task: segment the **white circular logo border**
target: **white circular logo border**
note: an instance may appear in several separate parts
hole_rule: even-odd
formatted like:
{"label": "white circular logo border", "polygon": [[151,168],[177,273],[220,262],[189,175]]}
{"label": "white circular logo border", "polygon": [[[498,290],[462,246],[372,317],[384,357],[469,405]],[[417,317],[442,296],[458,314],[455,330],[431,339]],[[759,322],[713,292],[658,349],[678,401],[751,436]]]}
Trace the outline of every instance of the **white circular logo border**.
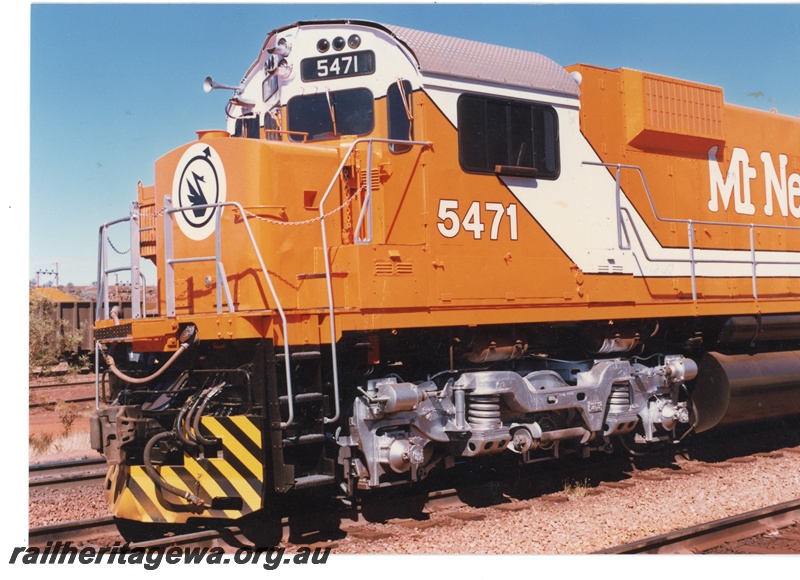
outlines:
{"label": "white circular logo border", "polygon": [[[226,176],[219,154],[208,143],[195,143],[185,151],[177,165],[173,180],[172,194],[174,207],[188,208],[203,204],[189,202],[189,192],[193,189],[205,198],[205,204],[226,202]],[[200,222],[194,222],[191,209],[174,213],[175,219],[184,236],[196,241],[202,240],[213,234],[216,228],[216,212],[223,208],[206,208]],[[213,199],[209,199],[208,195],[213,193]],[[193,170],[188,176],[190,165]],[[212,176],[215,183],[209,182]],[[192,178],[199,175],[199,180]]]}

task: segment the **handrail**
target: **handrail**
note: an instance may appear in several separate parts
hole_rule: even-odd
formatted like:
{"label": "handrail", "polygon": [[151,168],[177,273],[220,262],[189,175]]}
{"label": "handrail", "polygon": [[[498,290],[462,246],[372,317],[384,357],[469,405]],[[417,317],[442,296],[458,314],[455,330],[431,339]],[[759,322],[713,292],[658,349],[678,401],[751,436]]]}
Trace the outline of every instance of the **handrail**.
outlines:
{"label": "handrail", "polygon": [[[108,319],[110,315],[108,288],[108,274],[123,271],[131,271],[131,314],[132,318],[146,317],[146,279],[139,266],[140,262],[140,240],[138,222],[139,216],[138,212],[139,206],[137,202],[132,202],[130,214],[126,217],[104,223],[99,229],[97,288],[95,315],[95,320]],[[130,266],[109,269],[108,264],[108,229],[112,226],[129,221],[130,239]],[[99,392],[100,388],[100,342],[95,340],[95,409],[100,410]],[[139,287],[139,278],[143,286]],[[145,288],[143,293],[140,288]]]}
{"label": "handrail", "polygon": [[786,226],[771,224],[749,224],[733,222],[725,222],[694,220],[661,217],[657,211],[643,171],[640,166],[587,161],[583,161],[583,165],[601,166],[611,168],[617,168],[616,189],[617,196],[620,196],[621,191],[620,184],[620,169],[629,169],[637,171],[644,186],[647,198],[654,216],[658,221],[669,223],[688,223],[691,221],[696,225],[728,226],[739,227],[749,227],[754,226],[766,229],[793,230],[800,230],[800,226]]}
{"label": "handrail", "polygon": [[[128,216],[102,224],[99,229],[97,276],[97,298],[95,312],[95,320],[108,319],[110,315],[108,288],[108,275],[116,272],[131,271],[131,314],[132,318],[146,317],[146,279],[140,268],[140,243],[138,223],[138,202],[133,202]],[[110,242],[108,236],[108,229],[112,226],[129,221],[130,239],[130,266],[108,268],[108,246]],[[140,281],[145,281],[142,287]]]}
{"label": "handrail", "polygon": [[[170,196],[165,196],[164,201],[165,233],[165,254],[166,264],[165,273],[166,295],[166,316],[175,317],[174,274],[173,265],[179,263],[190,263],[206,261],[214,261],[217,275],[216,293],[217,313],[222,314],[222,292],[224,291],[229,313],[235,312],[227,279],[224,273],[224,268],[221,258],[222,251],[221,236],[221,209],[226,203],[196,205],[188,207],[174,207]],[[216,213],[215,240],[215,255],[198,257],[182,258],[174,258],[173,237],[172,230],[173,226],[171,214],[191,210],[212,209],[220,206],[220,211]]]}
{"label": "handrail", "polygon": [[[166,288],[166,316],[175,318],[174,264],[204,261],[215,261],[217,274],[217,312],[222,313],[222,294],[224,290],[229,312],[235,312],[221,257],[221,230],[220,224],[222,209],[226,206],[232,206],[238,209],[281,320],[283,335],[289,419],[279,425],[283,430],[294,422],[293,389],[291,371],[287,319],[251,229],[248,216],[241,204],[233,201],[184,207],[173,207],[171,196],[164,196],[164,219],[165,284]],[[323,418],[326,424],[337,422],[341,414],[339,395],[338,367],[331,267],[326,234],[324,204],[337,182],[351,156],[359,144],[368,143],[367,178],[367,188],[357,227],[357,233],[366,218],[368,231],[367,238],[357,239],[356,243],[365,244],[372,242],[372,169],[373,143],[379,143],[431,147],[432,142],[373,138],[360,138],[352,141],[319,203],[322,243],[325,253],[325,269],[331,337],[331,347],[335,410],[333,416]],[[207,209],[220,208],[216,216],[215,241],[215,255],[185,258],[174,258],[172,213]],[[107,228],[118,223],[132,220],[130,216],[103,225],[100,229],[100,253],[98,265],[98,279],[103,280],[102,273],[108,271],[106,246],[108,242]],[[137,237],[136,249],[137,267],[139,254],[138,228],[133,228]],[[106,299],[105,308],[108,312],[108,304]],[[100,306],[98,301],[98,317],[100,312]]]}
{"label": "handrail", "polygon": [[[175,317],[174,290],[174,263],[216,260],[218,278],[217,285],[217,310],[221,313],[221,298],[222,288],[219,281],[222,280],[230,312],[234,311],[221,257],[221,229],[220,224],[222,209],[227,206],[235,207],[239,212],[261,269],[263,273],[282,324],[283,336],[288,403],[288,418],[286,422],[281,422],[280,427],[284,429],[292,425],[294,419],[293,390],[289,352],[288,325],[287,319],[249,224],[248,217],[240,203],[232,201],[183,207],[174,207],[170,196],[164,196],[165,242],[165,280],[167,296],[167,315]],[[172,239],[172,214],[192,210],[210,209],[217,208],[215,236],[215,256],[174,259]]]}
{"label": "handrail", "polygon": [[[415,146],[430,147],[433,143],[424,141],[413,141],[366,137],[356,139],[352,142],[346,152],[325,193],[320,200],[319,208],[322,244],[324,255],[325,274],[328,299],[328,309],[331,339],[332,366],[335,408],[333,417],[324,417],[324,423],[329,424],[338,421],[340,414],[339,387],[335,320],[331,268],[326,233],[324,204],[337,182],[345,166],[357,145],[365,142],[368,143],[368,157],[367,190],[356,230],[356,237],[362,222],[365,207],[369,204],[371,216],[372,182],[372,143],[401,144]],[[371,218],[370,216],[368,229],[371,242]]]}
{"label": "handrail", "polygon": [[[709,221],[662,217],[658,213],[643,171],[639,166],[588,161],[583,161],[584,165],[600,166],[610,168],[616,168],[615,185],[615,201],[617,217],[617,241],[619,250],[632,250],[623,219],[625,214],[645,257],[650,262],[689,263],[693,301],[697,301],[696,265],[701,263],[714,264],[752,264],[752,286],[754,299],[758,301],[757,278],[757,269],[759,265],[799,265],[800,261],[770,260],[766,261],[757,259],[755,245],[755,228],[785,230],[800,230],[800,226]],[[655,258],[649,255],[629,210],[621,206],[621,169],[629,169],[637,172],[643,185],[653,215],[658,222],[683,224],[687,225],[689,259],[679,259]],[[695,238],[694,227],[698,225],[749,228],[750,248],[749,246],[750,259],[704,259],[696,257],[694,244]],[[622,242],[624,235],[626,242]]]}

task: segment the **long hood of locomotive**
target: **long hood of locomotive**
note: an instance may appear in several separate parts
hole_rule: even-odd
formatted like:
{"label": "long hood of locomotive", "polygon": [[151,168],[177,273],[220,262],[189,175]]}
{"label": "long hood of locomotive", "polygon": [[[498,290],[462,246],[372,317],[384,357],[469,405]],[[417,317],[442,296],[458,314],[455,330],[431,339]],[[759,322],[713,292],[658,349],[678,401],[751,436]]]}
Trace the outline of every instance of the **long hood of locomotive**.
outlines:
{"label": "long hood of locomotive", "polygon": [[[593,230],[603,226],[613,237],[607,267],[599,266],[597,259],[583,259],[586,236],[574,236],[567,246],[584,271],[609,271],[649,277],[688,276],[734,279],[756,276],[768,278],[800,275],[795,253],[800,241],[800,120],[777,114],[726,104],[720,88],[628,69],[610,70],[578,64],[567,69],[582,75],[580,122],[581,138],[564,149],[579,148],[575,161],[592,172],[591,183],[598,185],[589,195],[581,186],[583,203],[570,203],[572,219]],[[557,240],[569,239],[564,225],[566,216],[557,203],[543,203],[537,216]],[[597,191],[605,201],[616,200],[616,206],[598,213]],[[621,164],[618,194],[616,193],[615,166]],[[519,195],[534,195],[530,188],[515,187]],[[607,169],[586,165],[586,161],[611,165]],[[593,173],[600,168],[606,175]],[[708,282],[710,292],[716,283]]]}

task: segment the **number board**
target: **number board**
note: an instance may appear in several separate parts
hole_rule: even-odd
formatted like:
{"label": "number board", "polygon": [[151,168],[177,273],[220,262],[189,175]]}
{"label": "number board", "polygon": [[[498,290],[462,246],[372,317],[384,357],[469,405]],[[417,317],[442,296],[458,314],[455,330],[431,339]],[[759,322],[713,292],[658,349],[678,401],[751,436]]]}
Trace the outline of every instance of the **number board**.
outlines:
{"label": "number board", "polygon": [[301,61],[301,77],[303,81],[315,81],[329,79],[373,74],[375,70],[375,56],[373,51],[360,51],[351,53],[332,55],[322,57],[308,58]]}

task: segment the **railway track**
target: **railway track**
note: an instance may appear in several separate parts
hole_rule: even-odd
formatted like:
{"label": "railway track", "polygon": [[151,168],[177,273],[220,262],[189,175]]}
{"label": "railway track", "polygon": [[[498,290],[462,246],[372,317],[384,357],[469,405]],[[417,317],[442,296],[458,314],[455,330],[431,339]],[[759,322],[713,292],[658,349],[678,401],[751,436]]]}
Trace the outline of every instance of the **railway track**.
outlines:
{"label": "railway track", "polygon": [[30,394],[29,409],[45,408],[53,406],[58,402],[73,403],[82,403],[95,401],[95,383],[93,379],[92,381],[66,382],[43,384],[29,384],[29,391]]}
{"label": "railway track", "polygon": [[[710,522],[595,552],[593,554],[697,554],[712,551],[724,545],[727,553],[762,554],[791,554],[800,552],[800,533],[781,531],[800,524],[800,499]],[[108,517],[68,522],[31,528],[29,542],[33,545],[43,545],[47,542],[93,540],[105,536],[114,541],[120,541],[112,517]],[[219,529],[206,530],[131,543],[130,548],[150,549],[194,545],[219,546],[226,549],[253,547],[253,542],[240,527],[232,526]],[[455,488],[430,494],[425,504],[425,511],[434,512],[446,510],[463,505],[458,499],[459,493]],[[283,518],[280,523],[283,544],[296,545],[313,543],[315,532],[297,533],[291,518]],[[358,524],[365,521],[362,511],[354,508],[351,512],[339,514],[352,520],[352,524],[343,526],[356,537],[369,534],[358,529]],[[761,536],[758,546],[740,543],[744,540]],[[426,520],[404,522],[413,527],[424,528]]]}
{"label": "railway track", "polygon": [[57,402],[68,403],[87,403],[90,401],[95,402],[95,397],[78,397],[73,399],[62,399],[59,401],[41,401],[33,403],[28,403],[28,409],[36,409],[46,407],[50,407],[54,406]]}
{"label": "railway track", "polygon": [[[96,400],[94,396],[90,397],[82,397],[59,400],[58,402],[70,403],[76,403],[93,402]],[[44,402],[33,402],[29,403],[29,409],[38,408],[43,408],[55,405],[57,402],[55,401],[48,401]]]}
{"label": "railway track", "polygon": [[596,554],[680,554],[708,552],[725,544],[732,544],[731,553],[748,553],[775,554],[798,553],[800,535],[793,533],[784,535],[784,539],[795,542],[794,551],[789,553],[786,546],[773,548],[767,547],[759,551],[747,550],[737,552],[736,543],[748,538],[769,533],[774,540],[781,537],[779,530],[800,524],[800,499],[694,526],[596,552]]}
{"label": "railway track", "polygon": [[29,546],[45,546],[48,542],[63,541],[92,541],[106,535],[119,536],[112,515],[96,518],[63,522],[47,525],[30,527],[29,532]]}
{"label": "railway track", "polygon": [[[105,537],[100,543],[107,544],[122,540],[111,515],[103,517],[70,521],[40,526],[31,527],[29,531],[29,543],[33,546],[45,546],[47,542],[64,541],[91,541],[98,542],[98,538]],[[160,547],[202,544],[234,548],[253,547],[254,543],[246,533],[237,526],[218,528],[130,543],[130,548],[139,548],[148,549]],[[281,519],[279,533],[280,541],[286,543],[305,544],[321,533],[318,525],[314,525],[319,521],[315,513],[314,517],[285,517]],[[426,509],[433,511],[458,504],[458,491],[451,489],[432,492],[426,497]],[[362,523],[367,521],[359,507],[347,508],[336,514],[338,523],[339,519]],[[66,479],[82,475],[78,473],[71,475],[65,475],[61,478],[41,478],[38,484],[47,486],[46,479]],[[324,537],[328,531],[323,530],[320,537]],[[383,505],[391,512],[394,507]],[[57,469],[53,464],[46,469]],[[418,497],[406,503],[413,504]]]}
{"label": "railway track", "polygon": [[[106,461],[102,458],[91,458],[79,460],[36,464],[29,465],[29,490],[58,489],[66,489],[91,485],[101,485],[106,474]],[[84,541],[110,534],[117,535],[117,530],[111,516],[100,517],[31,527],[29,531],[29,545],[44,545],[48,542],[61,540]]]}
{"label": "railway track", "polygon": [[102,483],[106,473],[106,461],[101,458],[92,458],[83,460],[34,464],[29,466],[29,488],[67,488],[95,483]]}
{"label": "railway track", "polygon": [[92,388],[95,384],[94,378],[93,380],[70,382],[53,383],[39,384],[29,384],[29,390],[39,390],[59,388],[77,387],[86,386],[92,386]]}
{"label": "railway track", "polygon": [[[693,461],[677,465],[665,458],[669,465],[632,472],[622,464],[610,473],[608,463],[602,465],[578,464],[562,472],[559,465],[540,466],[535,477],[504,481],[493,479],[474,486],[433,490],[418,496],[402,494],[393,499],[384,498],[363,506],[328,512],[322,509],[306,514],[295,514],[281,522],[283,542],[289,545],[329,542],[346,537],[374,540],[376,532],[381,538],[397,533],[401,527],[420,530],[436,524],[445,526],[454,519],[495,519],[498,510],[531,508],[539,498],[567,500],[559,492],[567,473],[589,484],[591,492],[620,487],[635,488],[627,492],[633,494],[637,485],[677,477],[685,478],[709,469],[720,469],[723,465]],[[783,513],[770,514],[763,510],[728,519],[724,528],[717,528],[713,523],[668,533],[656,538],[607,549],[601,553],[693,553],[712,550],[725,542],[729,544],[738,538],[772,533],[799,520],[800,499],[788,506],[783,505]],[[31,529],[31,541],[41,545],[51,540],[80,538],[110,544],[121,539],[109,518],[100,518],[95,523],[81,525],[75,522]],[[136,544],[145,547],[193,542],[235,547],[252,545],[237,527],[219,530],[209,530]],[[91,462],[54,464],[32,467],[31,477],[35,479],[68,477],[68,472],[86,472],[98,467],[96,460],[94,467]],[[760,444],[754,456],[766,456],[796,453],[800,448],[763,448]],[[734,464],[757,458],[736,456],[724,458],[723,464]],[[469,480],[478,481],[479,473],[471,472],[459,478],[458,482]],[[788,553],[784,543],[767,553]],[[749,552],[744,548],[732,547],[726,553]],[[778,536],[784,542],[793,536],[782,531]],[[734,526],[735,520],[743,520],[743,526]],[[573,471],[578,465],[584,466],[581,472]],[[715,441],[711,447],[721,449]],[[511,504],[502,496],[511,497]],[[396,524],[386,527],[375,524]],[[493,508],[483,512],[482,507]]]}

